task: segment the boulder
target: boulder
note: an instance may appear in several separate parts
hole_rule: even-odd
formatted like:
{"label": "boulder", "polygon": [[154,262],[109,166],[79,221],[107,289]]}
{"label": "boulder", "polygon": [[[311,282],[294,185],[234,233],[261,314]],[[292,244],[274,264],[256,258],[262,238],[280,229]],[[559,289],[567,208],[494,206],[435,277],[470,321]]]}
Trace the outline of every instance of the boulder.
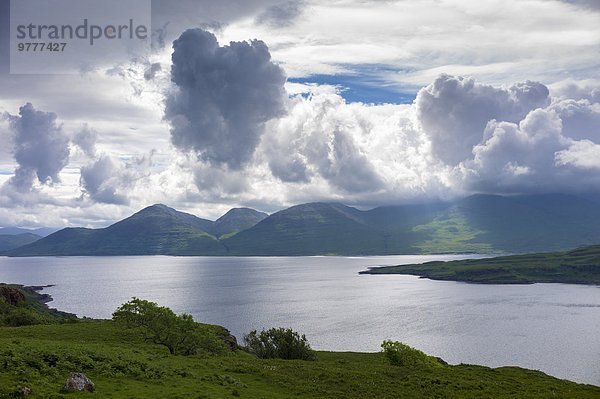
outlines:
{"label": "boulder", "polygon": [[85,391],[92,392],[95,390],[95,386],[93,382],[82,373],[70,373],[70,374],[65,383],[62,390],[69,391]]}
{"label": "boulder", "polygon": [[20,398],[32,395],[33,393],[32,389],[26,386],[24,386],[19,388],[14,392],[13,396],[19,398]]}

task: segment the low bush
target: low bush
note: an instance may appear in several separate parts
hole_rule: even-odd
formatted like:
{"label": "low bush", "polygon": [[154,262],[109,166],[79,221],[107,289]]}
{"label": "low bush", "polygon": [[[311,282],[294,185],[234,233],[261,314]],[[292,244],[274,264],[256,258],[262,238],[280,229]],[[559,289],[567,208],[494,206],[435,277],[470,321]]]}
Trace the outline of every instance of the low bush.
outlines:
{"label": "low bush", "polygon": [[407,367],[424,366],[441,367],[442,365],[439,360],[434,357],[429,356],[421,351],[413,348],[403,343],[395,341],[385,340],[381,346],[383,352],[390,363],[395,366]]}
{"label": "low bush", "polygon": [[269,358],[309,360],[316,360],[315,354],[308,343],[305,335],[300,335],[291,329],[279,328],[272,328],[268,330],[263,330],[259,333],[255,330],[244,336],[244,340],[247,351],[261,358],[265,359]]}

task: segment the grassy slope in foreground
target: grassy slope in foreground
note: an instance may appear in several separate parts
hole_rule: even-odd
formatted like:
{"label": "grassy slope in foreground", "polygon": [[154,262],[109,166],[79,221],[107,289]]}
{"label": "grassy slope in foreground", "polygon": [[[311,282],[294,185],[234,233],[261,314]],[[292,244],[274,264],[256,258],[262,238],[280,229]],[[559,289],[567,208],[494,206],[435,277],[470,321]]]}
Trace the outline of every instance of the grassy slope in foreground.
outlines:
{"label": "grassy slope in foreground", "polygon": [[[514,398],[543,398],[552,397],[585,399],[600,397],[600,387],[578,384],[548,376],[540,372],[511,367],[495,368],[467,365],[450,366],[439,363],[402,367],[390,365],[382,353],[347,353],[317,352],[317,361],[262,360],[240,350],[213,355],[174,356],[166,348],[144,341],[140,330],[125,329],[123,324],[107,321],[63,319],[69,314],[51,313],[57,323],[19,327],[0,327],[0,398],[14,397],[19,388],[27,387],[33,390],[32,398],[52,398],[89,397],[91,394],[65,394],[60,390],[69,372],[84,372],[96,385],[95,397],[128,398],[227,398],[233,397],[260,398]],[[47,314],[47,309],[40,301],[47,299],[21,286],[5,286],[1,301],[5,306],[30,309]]]}
{"label": "grassy slope in foreground", "polygon": [[476,283],[501,284],[562,283],[600,285],[600,245],[596,245],[565,252],[547,253],[507,256],[483,259],[473,259],[444,262],[438,261],[421,264],[414,264],[375,268],[360,273],[363,274],[408,274],[438,280],[462,281]]}
{"label": "grassy slope in foreground", "polygon": [[223,398],[237,397],[256,398],[451,398],[596,398],[600,397],[600,387],[578,384],[548,376],[540,372],[511,367],[496,368],[468,365],[429,367],[400,367],[390,365],[381,353],[349,353],[317,352],[317,361],[261,360],[240,350],[223,355],[181,356],[169,355],[167,349],[143,341],[140,335],[132,330],[124,330],[113,321],[82,321],[74,324],[59,324],[9,328],[0,328],[0,398],[5,397],[20,386],[27,386],[33,389],[36,397],[60,398],[90,396],[89,394],[61,394],[60,389],[70,371],[84,372],[97,385],[94,396],[118,398]]}

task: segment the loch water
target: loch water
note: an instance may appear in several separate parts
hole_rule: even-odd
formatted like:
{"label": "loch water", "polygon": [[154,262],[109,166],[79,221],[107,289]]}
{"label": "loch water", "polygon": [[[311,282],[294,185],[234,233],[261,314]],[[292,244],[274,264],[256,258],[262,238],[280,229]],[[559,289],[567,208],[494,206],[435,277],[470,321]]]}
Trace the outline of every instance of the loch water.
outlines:
{"label": "loch water", "polygon": [[392,275],[358,275],[368,267],[462,258],[466,256],[406,256],[371,257],[174,257],[152,256],[130,257],[72,257],[0,258],[0,281],[28,285],[55,285],[44,290],[54,298],[50,305],[64,311],[95,318],[109,318],[114,310],[133,296],[154,301],[175,311],[191,313],[196,320],[225,326],[240,340],[249,330],[273,327],[290,327],[305,334],[314,349],[341,351],[378,351],[383,339],[399,340],[452,363],[471,363],[495,367],[511,365],[540,370],[554,376],[579,382],[600,385],[600,287],[562,284],[504,285],[481,285],[420,279],[414,276]]}

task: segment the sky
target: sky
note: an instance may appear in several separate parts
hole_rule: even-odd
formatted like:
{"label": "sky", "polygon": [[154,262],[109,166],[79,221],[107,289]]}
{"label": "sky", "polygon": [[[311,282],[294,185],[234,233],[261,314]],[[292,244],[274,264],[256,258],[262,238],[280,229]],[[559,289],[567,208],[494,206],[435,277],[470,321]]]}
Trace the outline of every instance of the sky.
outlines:
{"label": "sky", "polygon": [[361,208],[452,199],[479,193],[510,195],[547,193],[596,194],[600,191],[600,2],[591,0],[424,0],[420,1],[344,0],[335,1],[209,0],[151,0],[152,46],[146,53],[129,56],[107,52],[101,61],[72,75],[10,74],[8,64],[10,6],[7,0],[0,1],[0,226],[103,227],[156,202],[214,220],[231,208],[245,206],[270,213],[295,204],[316,201],[336,201]]}

